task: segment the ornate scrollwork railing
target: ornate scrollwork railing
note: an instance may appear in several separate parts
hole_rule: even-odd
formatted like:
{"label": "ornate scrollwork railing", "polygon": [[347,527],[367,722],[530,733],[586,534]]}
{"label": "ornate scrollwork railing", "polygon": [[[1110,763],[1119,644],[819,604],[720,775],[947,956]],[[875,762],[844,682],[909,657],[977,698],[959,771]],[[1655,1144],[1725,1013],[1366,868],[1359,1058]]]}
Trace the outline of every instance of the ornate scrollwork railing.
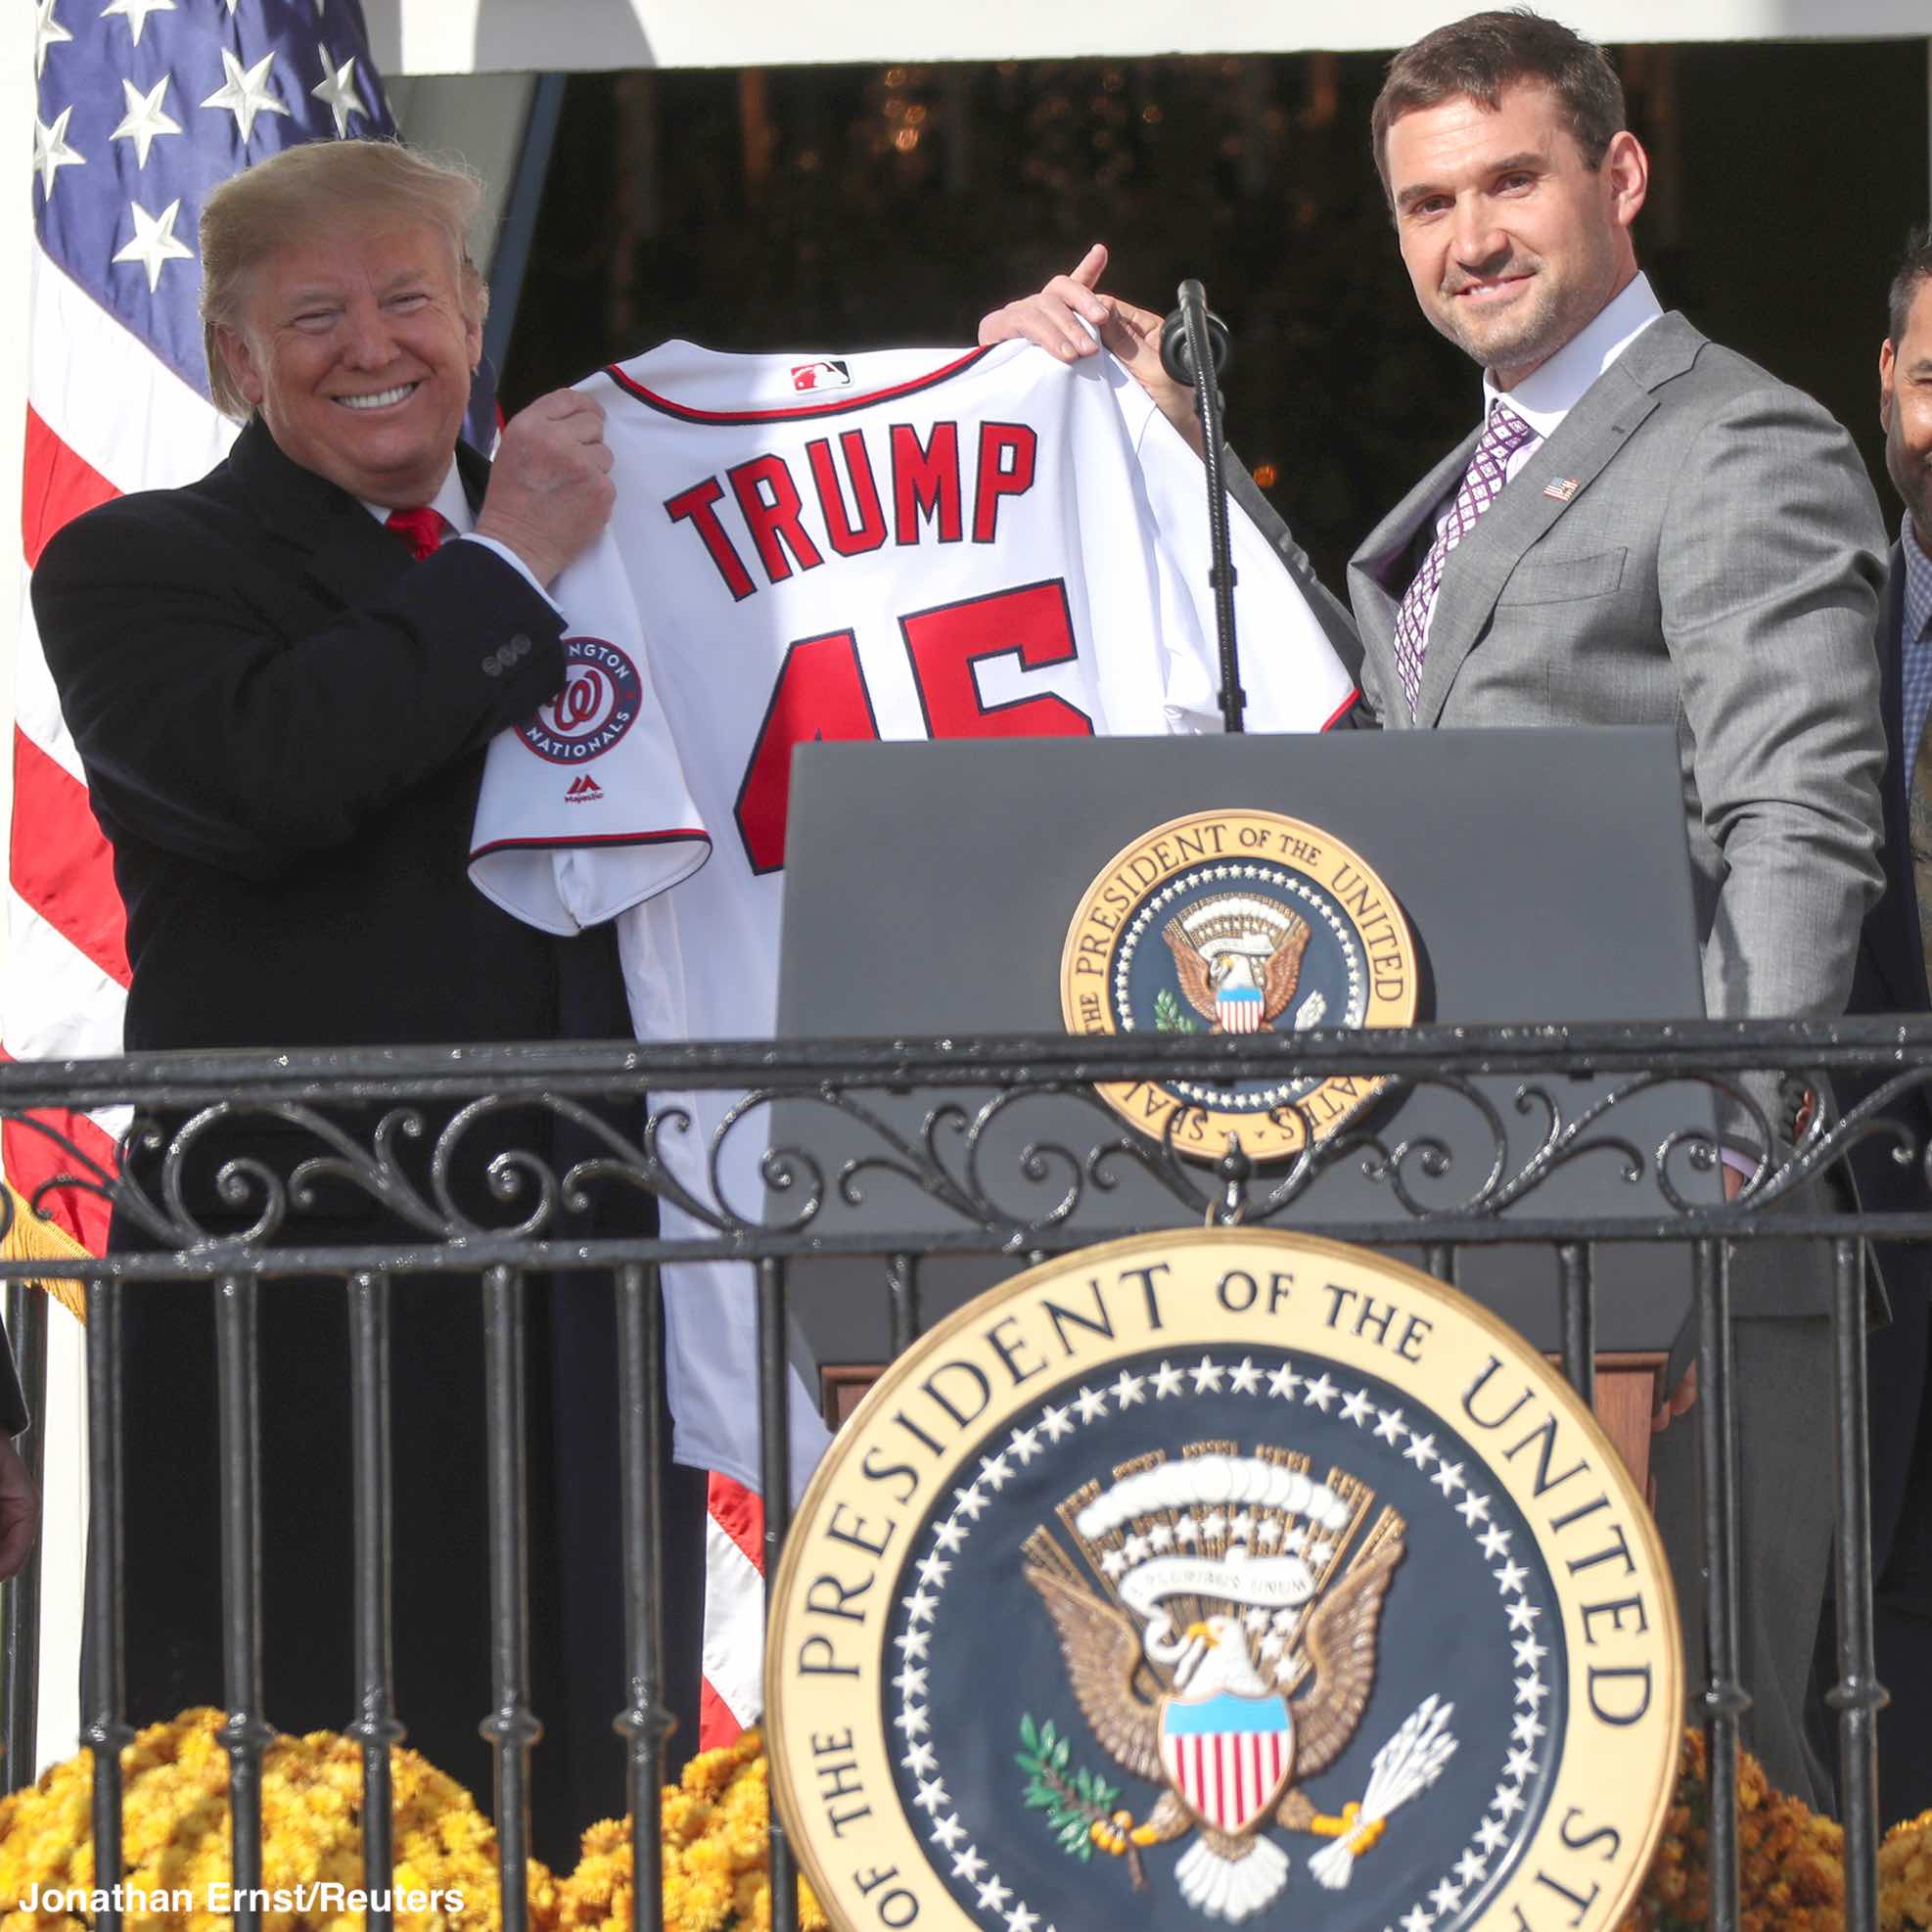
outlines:
{"label": "ornate scrollwork railing", "polygon": [[[310,1260],[320,1253],[302,1221],[324,1185],[355,1192],[411,1235],[406,1265],[525,1260],[549,1266],[607,1264],[609,1243],[580,1232],[597,1200],[627,1196],[670,1205],[687,1224],[676,1240],[621,1244],[645,1260],[896,1248],[907,1205],[920,1203],[922,1246],[1021,1252],[1049,1248],[1152,1218],[1284,1219],[1324,1227],[1338,1173],[1370,1191],[1381,1213],[1353,1204],[1346,1225],[1361,1239],[1544,1240],[1608,1234],[1746,1232],[1772,1203],[1803,1212],[1781,1231],[1932,1233],[1932,1210],[1869,1228],[1845,1200],[1806,1190],[1863,1147],[1924,1178],[1929,1150],[1906,1116],[1932,1080],[1932,1022],[1418,1029],[1384,1034],[1096,1041],[1032,1037],[659,1047],[501,1047],[257,1055],[233,1052],[0,1068],[0,1116],[42,1153],[29,1213],[83,1195],[111,1204],[145,1248],[181,1255],[271,1249],[296,1225]],[[1099,1080],[1311,1081],[1340,1073],[1377,1083],[1374,1109],[1322,1139],[1300,1102],[1274,1107],[1268,1118],[1301,1128],[1299,1152],[1261,1168],[1230,1147],[1206,1160],[1184,1145],[1193,1112],[1172,1111],[1158,1139],[1129,1131],[1093,1091]],[[64,1109],[132,1108],[118,1175],[57,1124]],[[1578,1217],[1550,1199],[1554,1180],[1587,1165],[1617,1177],[1615,1214]],[[1794,1142],[1776,1133],[1763,1068],[1822,1096]],[[1732,1201],[1714,1189],[1721,1117],[1749,1173]],[[733,1097],[712,1134],[700,1133],[683,1093],[709,1087]],[[198,1194],[186,1180],[198,1158],[233,1144]],[[153,1270],[152,1255],[106,1265],[124,1274]],[[1849,1107],[1831,1098],[1850,1080],[1865,1088]],[[485,1176],[482,1188],[455,1182],[467,1163]],[[9,1261],[0,1270],[16,1278],[47,1267]],[[1434,1103],[1427,1124],[1410,1125],[1423,1095]],[[21,1210],[0,1203],[0,1237]]]}
{"label": "ornate scrollwork railing", "polygon": [[[1450,1027],[1295,1035],[814,1040],[646,1047],[626,1043],[178,1055],[0,1067],[10,1175],[27,1199],[0,1196],[1,1279],[74,1279],[111,1311],[118,1281],[224,1281],[222,1398],[248,1442],[255,1284],[294,1274],[342,1276],[356,1311],[351,1368],[358,1440],[357,1520],[380,1552],[388,1501],[378,1446],[388,1392],[377,1335],[388,1274],[446,1270],[483,1275],[488,1373],[498,1819],[522,1816],[534,1722],[520,1700],[522,1530],[514,1501],[521,1270],[615,1267],[622,1343],[625,1644],[636,1932],[654,1926],[663,1635],[652,1607],[664,1330],[650,1265],[689,1260],[757,1261],[761,1477],[770,1535],[783,1537],[789,1496],[786,1259],[882,1256],[895,1348],[918,1331],[918,1256],[1030,1257],[1174,1221],[1283,1222],[1370,1244],[1418,1248],[1447,1276],[1462,1245],[1555,1247],[1565,1370],[1587,1392],[1595,1338],[1591,1243],[1687,1242],[1697,1354],[1710,1669],[1700,1703],[1713,1738],[1713,1924],[1737,1925],[1733,1745],[1746,1698],[1736,1647],[1726,1238],[1832,1237],[1842,1605],[1851,1605],[1837,1693],[1849,1765],[1870,1767],[1878,1688],[1871,1657],[1861,1236],[1932,1237],[1932,1019],[1821,1023]],[[1095,1083],[1190,1082],[1305,1092],[1330,1077],[1353,1079],[1374,1101],[1324,1137],[1295,1099],[1270,1111],[1298,1150],[1272,1165],[1203,1143],[1199,1110],[1168,1109],[1158,1138],[1131,1131]],[[129,1734],[105,1665],[90,1689],[97,1846],[118,1869],[119,1803],[113,1749]],[[90,1494],[113,1519],[117,1346],[111,1318],[88,1330],[89,1404],[109,1417],[90,1444]],[[1848,1775],[1848,1924],[1872,1932],[1876,1822],[1869,1776]],[[94,1656],[115,1655],[120,1598],[111,1539],[96,1539],[87,1623]],[[100,1219],[117,1217],[115,1253],[49,1259],[31,1220]],[[11,1590],[8,1737],[20,1757],[31,1596]],[[390,1686],[374,1662],[363,1683],[365,1775],[384,1790]],[[260,1639],[240,1543],[225,1598],[246,1681]],[[505,1932],[522,1932],[526,1843],[506,1825],[502,1846]],[[254,1473],[239,1449],[221,1468],[223,1522],[249,1523]],[[258,1770],[264,1730],[245,1709],[224,1732],[240,1773]],[[389,1612],[381,1564],[358,1566],[358,1615],[372,1631]],[[66,1118],[132,1115],[112,1162]],[[1883,1209],[1831,1185],[1854,1165],[1897,1183]],[[773,1854],[776,1919],[788,1915],[792,1882],[781,1834]],[[365,1869],[380,1884],[389,1848],[372,1834]]]}

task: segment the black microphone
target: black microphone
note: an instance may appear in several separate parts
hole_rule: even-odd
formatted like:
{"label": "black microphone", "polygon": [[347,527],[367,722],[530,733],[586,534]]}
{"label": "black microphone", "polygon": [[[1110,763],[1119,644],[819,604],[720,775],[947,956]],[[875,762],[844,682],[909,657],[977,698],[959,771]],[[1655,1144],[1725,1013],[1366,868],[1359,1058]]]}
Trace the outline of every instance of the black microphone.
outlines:
{"label": "black microphone", "polygon": [[[1162,330],[1160,351],[1163,367],[1171,378],[1191,388],[1195,386],[1195,372],[1185,325],[1185,311],[1177,307],[1166,320]],[[1209,356],[1217,382],[1226,365],[1230,350],[1230,334],[1222,319],[1211,311],[1203,310],[1205,327],[1209,345]]]}

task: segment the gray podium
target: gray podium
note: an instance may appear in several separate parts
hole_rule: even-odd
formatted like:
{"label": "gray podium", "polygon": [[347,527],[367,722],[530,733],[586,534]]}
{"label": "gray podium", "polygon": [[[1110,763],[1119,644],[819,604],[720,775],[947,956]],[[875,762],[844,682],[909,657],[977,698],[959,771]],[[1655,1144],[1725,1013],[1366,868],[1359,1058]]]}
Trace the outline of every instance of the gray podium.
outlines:
{"label": "gray podium", "polygon": [[[1702,987],[1675,742],[1660,728],[802,746],[794,769],[781,958],[780,1034],[805,1037],[1061,1030],[1060,953],[1074,909],[1112,855],[1164,821],[1202,810],[1265,809],[1311,822],[1360,854],[1402,903],[1422,960],[1420,1020],[1482,1022],[1679,1019],[1702,1015]],[[1662,1357],[1679,1334],[1690,1294],[1685,1252],[1604,1244],[1597,1253],[1599,1352]],[[821,1364],[878,1363],[888,1355],[886,1302],[869,1265],[801,1264],[793,1303]],[[1463,1249],[1459,1284],[1553,1352],[1559,1344],[1555,1257],[1545,1248]],[[1440,1132],[1460,1155],[1442,1206],[1467,1196],[1495,1148],[1466,1101],[1421,1088],[1370,1117],[1386,1139]],[[1632,1187],[1608,1153],[1585,1157],[1543,1179],[1521,1206],[1526,1217],[1656,1214],[1652,1183]],[[1011,1144],[988,1161],[1003,1201],[1025,1206],[1019,1149],[1032,1137],[1087,1147],[1117,1131],[1080,1102],[1044,1097],[1015,1111]],[[1094,1228],[1178,1221],[1179,1204],[1131,1163],[1114,1163],[1121,1185],[1081,1210]],[[1328,1223],[1392,1219],[1396,1205],[1349,1160],[1322,1176],[1306,1199],[1306,1218]],[[827,1167],[878,1148],[823,1109],[777,1109],[771,1131],[780,1145],[807,1141]],[[1016,1262],[934,1260],[922,1271],[927,1321],[1018,1265]],[[1680,1088],[1639,1097],[1618,1108],[1619,1130],[1650,1148],[1694,1114]],[[957,1229],[958,1219],[890,1177],[872,1187],[898,1227]],[[1518,1115],[1506,1078],[1486,1089],[1508,1126],[1516,1167],[1541,1139],[1542,1117]],[[1561,1100],[1572,1118],[1599,1087],[1566,1081]],[[880,1099],[905,1129],[916,1129],[923,1103]],[[843,1210],[828,1210],[815,1231],[835,1245]],[[1716,1175],[1677,1179],[1718,1195]]]}

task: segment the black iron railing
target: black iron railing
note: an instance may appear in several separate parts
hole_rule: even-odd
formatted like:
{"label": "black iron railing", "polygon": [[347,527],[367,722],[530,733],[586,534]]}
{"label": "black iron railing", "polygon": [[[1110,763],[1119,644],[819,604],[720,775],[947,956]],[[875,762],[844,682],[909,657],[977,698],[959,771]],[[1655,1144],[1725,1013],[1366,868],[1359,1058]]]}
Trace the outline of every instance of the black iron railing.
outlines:
{"label": "black iron railing", "polygon": [[[388,1332],[391,1284],[399,1274],[480,1273],[483,1284],[493,1670],[491,1738],[506,1932],[525,1932],[531,1739],[527,1530],[522,1516],[526,1275],[612,1269],[617,1284],[625,1679],[609,1703],[627,1752],[639,1932],[660,1922],[659,1790],[670,1719],[664,1697],[661,1265],[693,1258],[756,1264],[767,1557],[773,1568],[789,1520],[786,1335],[791,1267],[801,1257],[873,1258],[894,1352],[921,1332],[921,1271],[927,1257],[980,1255],[1020,1264],[1151,1225],[1239,1219],[1414,1250],[1447,1281],[1465,1247],[1542,1246],[1554,1255],[1563,1362],[1586,1401],[1593,1392],[1599,1243],[1679,1243],[1692,1252],[1708,1665],[1692,1705],[1711,1741],[1713,1925],[1738,1924],[1734,1750],[1748,1699],[1740,1680],[1729,1265],[1736,1242],[1826,1239],[1834,1260],[1840,1729],[1849,1927],[1875,1932],[1878,1815],[1865,1402],[1863,1239],[1932,1235],[1924,1148],[1885,1111],[1932,1082],[1932,1021],[1746,1024],[1437,1027],[1376,1033],[1079,1041],[1059,1036],[197,1054],[0,1068],[0,1116],[58,1147],[62,1172],[34,1202],[85,1190],[110,1201],[137,1246],[104,1260],[0,1262],[9,1284],[60,1276],[86,1284],[91,1521],[84,1741],[95,1749],[96,1872],[119,1872],[122,1607],[118,1538],[122,1297],[149,1281],[215,1284],[225,1677],[238,1889],[260,1883],[260,1764],[271,1732],[261,1694],[256,1324],[263,1285],[294,1275],[339,1278],[349,1309],[357,1711],[346,1727],[364,1749],[367,1885],[390,1887],[390,1743],[402,1733],[391,1681],[388,1558],[393,1489],[413,1472],[391,1466]],[[1379,1109],[1284,1165],[1259,1171],[1235,1149],[1206,1164],[1177,1151],[1177,1114],[1159,1143],[1139,1137],[1091,1092],[1094,1081],[1164,1079],[1282,1083],[1338,1074],[1381,1081]],[[30,1771],[36,1587],[32,1569],[8,1587],[5,1675],[8,1767],[16,1784]],[[1878,1217],[1810,1186],[1867,1143],[1917,1178],[1924,1204]],[[48,1124],[53,1110],[129,1108],[128,1180],[104,1171]],[[358,1191],[400,1232],[378,1243],[319,1243],[303,1213],[321,1186]],[[610,1193],[674,1204],[701,1233],[670,1239],[586,1233],[586,1208]],[[695,1165],[666,1158],[693,1138],[688,1115],[662,1095],[704,1087],[743,1095]],[[1781,1142],[1763,1069],[1824,1096],[1794,1148]],[[1566,1209],[1553,1180],[1588,1162],[1606,1167],[1623,1197],[1601,1213]],[[508,1126],[534,1116],[568,1126],[588,1150],[562,1171]],[[1716,1183],[1719,1117],[1731,1144],[1771,1148],[1730,1202]],[[742,1135],[758,1144],[760,1199],[722,1199],[725,1152]],[[38,1377],[37,1300],[11,1288],[10,1326],[29,1383]],[[795,1917],[796,1888],[782,1829],[773,1827],[774,1923]],[[1426,1090],[1460,1124],[1402,1136],[1405,1100]],[[183,1176],[219,1147],[212,1215]],[[1849,1112],[1830,1103],[1833,1082],[1878,1084]],[[1024,1109],[1050,1098],[1052,1137],[1027,1133]],[[1330,1210],[1343,1173],[1357,1195],[1345,1216]],[[251,1133],[272,1125],[275,1159],[251,1150]],[[452,1176],[481,1163],[485,1200]],[[236,1932],[257,1932],[258,1910],[239,1908]]]}

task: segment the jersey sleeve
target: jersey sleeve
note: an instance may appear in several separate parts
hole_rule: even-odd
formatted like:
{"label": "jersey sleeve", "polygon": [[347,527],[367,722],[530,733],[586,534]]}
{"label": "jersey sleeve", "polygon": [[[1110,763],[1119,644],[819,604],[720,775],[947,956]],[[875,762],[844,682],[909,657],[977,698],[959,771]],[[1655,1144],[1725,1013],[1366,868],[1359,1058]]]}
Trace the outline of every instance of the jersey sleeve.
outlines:
{"label": "jersey sleeve", "polygon": [[[1167,653],[1168,705],[1173,728],[1178,732],[1219,730],[1220,675],[1215,598],[1210,579],[1212,557],[1203,464],[1137,384],[1125,376],[1114,388],[1133,440],[1162,565],[1163,630]],[[1356,694],[1354,680],[1297,584],[1239,507],[1230,501],[1229,535],[1235,577],[1235,631],[1247,729],[1266,732],[1322,730],[1347,709]]]}
{"label": "jersey sleeve", "polygon": [[711,852],[711,837],[691,797],[656,687],[634,599],[610,530],[558,579],[553,594],[566,619],[566,683],[561,693],[521,725],[498,733],[488,747],[471,844],[469,874],[479,891],[512,915],[546,931],[568,934],[601,923],[679,883],[703,866]]}

